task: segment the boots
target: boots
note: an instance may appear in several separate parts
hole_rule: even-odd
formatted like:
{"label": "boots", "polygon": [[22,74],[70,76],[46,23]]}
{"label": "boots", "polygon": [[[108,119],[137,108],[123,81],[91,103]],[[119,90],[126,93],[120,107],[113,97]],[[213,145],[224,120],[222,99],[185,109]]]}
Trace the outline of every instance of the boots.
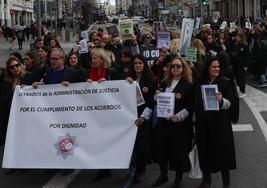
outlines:
{"label": "boots", "polygon": [[211,184],[211,173],[207,172],[204,172],[203,175],[202,183],[197,187],[199,188],[209,188]]}
{"label": "boots", "polygon": [[183,173],[181,172],[176,172],[176,175],[175,180],[172,186],[172,188],[180,188],[180,184],[181,184]]}
{"label": "boots", "polygon": [[230,174],[229,170],[225,170],[221,171],[221,172],[223,184],[223,188],[230,188]]}

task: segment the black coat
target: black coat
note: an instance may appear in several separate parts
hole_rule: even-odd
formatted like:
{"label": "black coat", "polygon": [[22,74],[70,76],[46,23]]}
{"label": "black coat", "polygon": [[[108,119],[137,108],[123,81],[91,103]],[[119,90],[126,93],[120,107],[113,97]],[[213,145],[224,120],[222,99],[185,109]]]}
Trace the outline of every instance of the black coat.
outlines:
{"label": "black coat", "polygon": [[[230,118],[229,113],[229,109],[225,110],[220,108],[220,111],[204,111],[201,90],[201,85],[208,85],[210,81],[206,81],[202,80],[204,81],[199,81],[194,84],[194,90],[195,98],[194,107],[196,118],[195,126],[196,134],[196,141],[198,148],[200,167],[202,171],[211,172],[217,172],[223,170],[228,170],[236,168],[236,163],[234,141],[232,127]],[[232,104],[234,100],[234,93],[233,88],[229,79],[218,77],[213,84],[218,84],[218,91],[222,93],[222,97],[229,100]]]}
{"label": "black coat", "polygon": [[[14,91],[12,86],[13,84],[9,82],[4,79],[4,72],[0,79],[0,145],[4,144],[5,142],[6,132],[8,124],[9,117],[12,100]],[[22,78],[21,76],[21,80],[20,84],[23,85],[31,85],[34,81],[34,80],[31,73],[26,73]]]}
{"label": "black coat", "polygon": [[[79,82],[79,72],[76,70],[69,68],[65,66],[64,68],[64,72],[62,77],[61,78],[59,82],[60,83],[64,81],[69,81],[67,82],[74,83]],[[48,84],[50,78],[51,72],[52,74],[52,69],[51,69],[44,75],[43,82],[46,84]]]}
{"label": "black coat", "polygon": [[[188,155],[191,150],[193,133],[193,127],[191,119],[192,119],[191,113],[192,93],[192,84],[187,82],[184,80],[180,80],[172,92],[175,93],[175,107],[174,114],[178,114],[177,113],[185,108],[189,113],[189,115],[184,121],[175,123],[170,120],[163,118],[159,118],[158,124],[156,127],[155,150],[155,162],[169,162],[170,168],[172,170],[176,170],[180,172],[187,172],[190,168],[190,163]],[[164,92],[167,87],[166,83],[162,83],[160,89]]]}
{"label": "black coat", "polygon": [[[138,129],[135,144],[135,148],[134,146],[136,157],[136,163],[140,163],[144,164],[145,163],[149,163],[151,160],[151,128],[150,121],[145,120],[143,124],[138,127]],[[153,110],[154,102],[153,98],[156,90],[156,86],[155,82],[142,79],[141,79],[139,83],[142,94],[144,98],[145,104],[138,106],[138,117],[140,117],[146,107],[151,108],[149,109]]]}

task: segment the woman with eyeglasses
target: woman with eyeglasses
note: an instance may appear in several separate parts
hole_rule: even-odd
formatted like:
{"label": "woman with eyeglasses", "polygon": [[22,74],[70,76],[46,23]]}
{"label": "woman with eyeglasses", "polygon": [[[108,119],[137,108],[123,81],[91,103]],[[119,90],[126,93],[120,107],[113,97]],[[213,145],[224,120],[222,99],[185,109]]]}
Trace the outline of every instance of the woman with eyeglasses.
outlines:
{"label": "woman with eyeglasses", "polygon": [[169,93],[173,93],[175,98],[174,103],[174,114],[168,118],[159,118],[158,124],[156,128],[155,149],[155,157],[154,161],[159,164],[160,168],[160,175],[156,181],[151,185],[154,187],[160,186],[168,181],[168,168],[176,172],[175,179],[172,185],[173,188],[179,188],[182,180],[183,173],[189,171],[190,167],[190,163],[188,155],[191,150],[192,141],[193,133],[193,126],[191,120],[191,102],[193,97],[192,92],[192,72],[187,62],[179,57],[175,57],[171,62],[167,70],[166,75],[164,79],[161,83],[157,93],[162,92]]}
{"label": "woman with eyeglasses", "polygon": [[[200,167],[203,173],[202,183],[197,188],[207,188],[211,186],[211,173],[216,173],[220,171],[222,176],[223,188],[229,188],[230,184],[230,169],[236,169],[235,147],[234,145],[233,130],[232,130],[230,109],[231,105],[235,103],[235,88],[233,85],[232,80],[225,78],[221,71],[221,65],[220,60],[216,57],[207,60],[203,69],[202,75],[198,81],[194,83],[194,100],[195,124],[196,142],[198,150]],[[218,91],[214,96],[219,106],[219,110],[205,110],[203,100],[201,85],[217,85]]]}
{"label": "woman with eyeglasses", "polygon": [[[146,58],[141,55],[134,56],[132,65],[129,76],[127,79],[130,84],[133,80],[139,83],[140,89],[144,99],[144,104],[138,106],[137,108],[138,116],[135,122],[135,124],[138,128],[132,159],[129,171],[129,181],[134,180],[136,184],[143,182],[145,178],[146,165],[151,162],[151,124],[150,117],[151,117],[154,104],[153,98],[155,93],[156,87],[156,83],[155,83],[153,74],[148,65]],[[133,169],[135,170],[133,174]]]}
{"label": "woman with eyeglasses", "polygon": [[33,82],[31,74],[26,72],[25,68],[21,63],[16,57],[10,57],[7,61],[5,70],[1,76],[0,79],[0,115],[0,145],[3,145],[5,142],[6,133],[8,122],[11,105],[12,100],[14,91],[16,85],[29,85]]}

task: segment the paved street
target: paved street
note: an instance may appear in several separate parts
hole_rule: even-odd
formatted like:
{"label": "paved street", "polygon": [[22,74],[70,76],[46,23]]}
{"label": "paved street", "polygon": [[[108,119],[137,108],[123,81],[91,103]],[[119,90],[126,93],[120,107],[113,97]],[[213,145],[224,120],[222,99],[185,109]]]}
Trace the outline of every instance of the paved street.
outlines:
{"label": "paved street", "polygon": [[[253,84],[252,80],[249,76],[247,88],[247,96],[243,99],[240,100],[240,119],[237,125],[233,125],[236,151],[237,165],[237,169],[231,172],[231,184],[233,188],[267,188],[267,175],[266,171],[267,167],[267,94],[267,88],[257,88],[252,86]],[[37,188],[41,187],[46,188],[62,188],[66,187],[73,188],[82,188],[86,187],[95,188],[118,188],[122,187],[125,181],[125,175],[127,174],[127,170],[112,170],[112,177],[100,182],[95,182],[91,180],[96,174],[97,170],[77,170],[68,176],[64,176],[58,171],[47,172],[46,170],[34,169],[36,170],[19,170],[11,174],[4,174],[4,170],[0,168],[0,187],[3,188],[9,187],[14,188]],[[151,184],[155,181],[159,174],[158,166],[154,164],[150,164],[147,169],[145,182],[134,186],[134,187],[139,188],[151,187]],[[8,49],[8,43],[1,38],[0,41],[0,67],[3,67],[5,62],[8,58],[10,52]],[[196,188],[200,181],[201,180],[189,178],[187,174],[185,174],[183,179],[182,188]],[[213,174],[212,188],[221,188],[222,183],[220,174]],[[66,53],[73,47],[73,39],[72,42],[68,42],[68,43],[61,41],[61,45]],[[166,188],[170,188],[174,177],[174,173],[170,171],[169,182],[161,187]],[[20,51],[23,55],[29,48],[31,41],[26,41],[23,48],[24,49]],[[0,159],[2,162],[3,147],[0,147]],[[15,41],[14,50],[17,51],[18,49],[17,41]],[[147,28],[147,26],[141,26],[141,28]]]}

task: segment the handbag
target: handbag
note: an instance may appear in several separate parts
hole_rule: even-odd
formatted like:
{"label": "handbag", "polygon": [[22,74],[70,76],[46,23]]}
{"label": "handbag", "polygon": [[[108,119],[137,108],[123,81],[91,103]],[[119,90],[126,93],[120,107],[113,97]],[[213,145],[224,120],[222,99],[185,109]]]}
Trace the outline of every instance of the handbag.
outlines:
{"label": "handbag", "polygon": [[191,168],[189,173],[189,177],[194,178],[198,178],[196,179],[202,178],[202,172],[200,168],[198,154],[197,146],[195,143],[194,145],[190,153],[189,152],[189,157],[191,165]]}

